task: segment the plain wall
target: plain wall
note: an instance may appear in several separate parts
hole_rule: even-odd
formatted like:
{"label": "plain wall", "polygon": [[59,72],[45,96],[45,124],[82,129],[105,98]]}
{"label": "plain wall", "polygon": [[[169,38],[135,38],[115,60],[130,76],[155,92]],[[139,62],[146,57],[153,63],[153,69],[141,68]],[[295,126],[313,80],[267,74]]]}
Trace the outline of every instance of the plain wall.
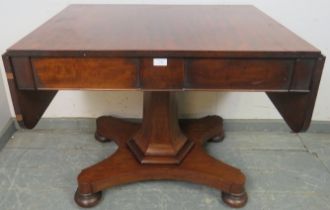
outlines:
{"label": "plain wall", "polygon": [[[67,0],[13,0],[9,1],[0,0],[0,25],[1,31],[0,38],[0,53],[2,53],[15,42],[47,20],[69,4],[76,3],[99,3],[170,4],[252,4],[254,5],[278,21],[321,50],[325,56],[328,54],[330,45],[330,31],[329,27],[330,17],[330,0],[266,0],[234,1],[217,0],[209,1],[195,0],[167,1],[163,0],[145,1],[139,1],[111,0],[105,1],[96,0],[92,1],[83,0],[79,1]],[[210,114],[217,114],[227,119],[276,119],[281,117],[264,93],[194,92],[184,92],[179,94],[179,103],[180,113],[182,116],[195,117]],[[131,91],[102,92],[94,91],[61,91],[55,98],[43,117],[96,117],[103,114],[110,114],[125,117],[141,117],[142,111],[142,93]],[[329,98],[330,82],[329,66],[327,60],[325,67],[317,100],[313,118],[315,120],[330,120],[330,102]],[[1,94],[1,114],[4,106],[4,98]],[[7,83],[5,85],[8,99],[10,100]],[[12,105],[10,102],[11,111],[11,115],[14,116]],[[4,72],[1,68],[2,77],[4,77]],[[0,88],[0,95],[3,91]],[[0,87],[4,86],[0,83]]]}
{"label": "plain wall", "polygon": [[11,114],[9,109],[9,105],[7,99],[4,85],[2,80],[0,77],[0,138],[2,133],[2,132],[5,127],[10,119],[11,118]]}

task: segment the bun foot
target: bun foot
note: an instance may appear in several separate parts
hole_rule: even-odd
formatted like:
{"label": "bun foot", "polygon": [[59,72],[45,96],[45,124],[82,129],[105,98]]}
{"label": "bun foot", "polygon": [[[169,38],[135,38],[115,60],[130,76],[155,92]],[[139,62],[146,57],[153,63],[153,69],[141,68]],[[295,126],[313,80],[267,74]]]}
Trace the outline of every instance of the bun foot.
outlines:
{"label": "bun foot", "polygon": [[77,190],[74,197],[75,202],[81,207],[86,208],[94,207],[94,206],[98,204],[102,196],[102,191],[95,193],[82,194]]}
{"label": "bun foot", "polygon": [[245,206],[247,202],[248,198],[247,194],[244,190],[244,192],[237,194],[232,193],[228,193],[222,192],[222,199],[224,203],[233,208],[240,208]]}
{"label": "bun foot", "polygon": [[110,140],[105,137],[104,137],[100,135],[96,132],[95,131],[95,135],[94,135],[96,140],[102,143],[110,141]]}
{"label": "bun foot", "polygon": [[222,135],[218,135],[210,139],[209,138],[209,142],[222,142],[223,141],[225,137],[224,134],[220,134]]}

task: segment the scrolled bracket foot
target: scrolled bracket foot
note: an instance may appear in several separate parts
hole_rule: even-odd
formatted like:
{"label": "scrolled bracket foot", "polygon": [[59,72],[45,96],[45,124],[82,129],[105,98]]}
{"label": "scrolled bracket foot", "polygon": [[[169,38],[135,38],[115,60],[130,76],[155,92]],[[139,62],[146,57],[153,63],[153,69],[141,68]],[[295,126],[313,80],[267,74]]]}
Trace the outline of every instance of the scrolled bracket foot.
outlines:
{"label": "scrolled bracket foot", "polygon": [[95,131],[95,135],[94,136],[96,140],[102,143],[111,141],[105,137],[101,135],[96,132]]}
{"label": "scrolled bracket foot", "polygon": [[233,208],[240,208],[245,206],[247,202],[248,198],[247,194],[244,190],[244,192],[238,194],[234,193],[230,193],[222,192],[222,199],[224,203]]}
{"label": "scrolled bracket foot", "polygon": [[79,191],[77,190],[74,197],[75,202],[76,202],[80,207],[87,208],[93,207],[97,205],[101,199],[102,195],[102,191],[94,193],[90,193],[86,194],[79,193]]}
{"label": "scrolled bracket foot", "polygon": [[220,135],[215,136],[210,139],[209,138],[209,142],[213,142],[218,143],[223,142],[223,141],[225,137],[225,135],[224,134],[220,134]]}

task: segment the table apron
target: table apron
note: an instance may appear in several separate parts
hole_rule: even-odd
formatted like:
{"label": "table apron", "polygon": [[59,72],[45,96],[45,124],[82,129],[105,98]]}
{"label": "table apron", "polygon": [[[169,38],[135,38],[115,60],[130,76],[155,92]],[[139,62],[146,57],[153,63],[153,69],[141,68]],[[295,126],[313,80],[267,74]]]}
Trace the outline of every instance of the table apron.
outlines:
{"label": "table apron", "polygon": [[239,91],[248,91],[309,92],[314,68],[316,62],[316,58],[262,58],[187,58],[168,58],[165,66],[155,66],[152,58],[102,57],[33,57],[15,56],[11,58],[14,75],[19,89],[24,90],[64,90],[68,89],[115,90],[154,90],[167,91],[200,90]]}

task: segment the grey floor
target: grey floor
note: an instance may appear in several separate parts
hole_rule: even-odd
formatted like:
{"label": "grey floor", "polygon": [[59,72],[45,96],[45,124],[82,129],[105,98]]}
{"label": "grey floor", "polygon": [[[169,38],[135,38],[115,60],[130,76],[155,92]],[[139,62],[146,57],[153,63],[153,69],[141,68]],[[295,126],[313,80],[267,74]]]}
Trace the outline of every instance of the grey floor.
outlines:
{"label": "grey floor", "polygon": [[[298,135],[286,132],[227,132],[225,141],[221,143],[211,143],[206,146],[208,151],[215,157],[242,169],[247,176],[247,189],[249,196],[249,202],[244,209],[259,210],[303,210],[323,210],[330,209],[330,134],[317,134],[307,133]],[[0,210],[13,210],[78,209],[73,200],[73,195],[76,188],[76,177],[81,169],[103,159],[116,150],[115,143],[102,144],[94,141],[93,133],[76,130],[35,130],[18,130],[0,153]],[[113,188],[104,192],[103,200],[95,209],[126,210],[172,210],[229,209],[221,201],[219,191],[204,186],[187,183],[166,181],[157,181],[132,184]]]}

